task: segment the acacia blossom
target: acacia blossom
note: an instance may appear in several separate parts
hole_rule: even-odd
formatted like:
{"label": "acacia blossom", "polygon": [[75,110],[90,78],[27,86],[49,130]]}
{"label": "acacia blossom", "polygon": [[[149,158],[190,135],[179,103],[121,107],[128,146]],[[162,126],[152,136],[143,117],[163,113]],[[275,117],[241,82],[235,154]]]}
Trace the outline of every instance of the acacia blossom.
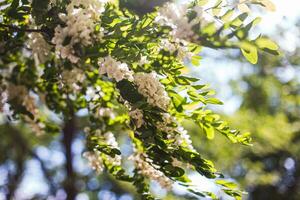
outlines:
{"label": "acacia blossom", "polygon": [[4,112],[5,109],[4,106],[6,104],[8,96],[6,91],[0,88],[0,112]]}
{"label": "acacia blossom", "polygon": [[28,44],[29,48],[32,50],[32,54],[34,58],[36,64],[43,63],[46,61],[49,56],[49,52],[51,51],[51,46],[46,42],[41,33],[33,32],[28,35],[29,39]]}
{"label": "acacia blossom", "polygon": [[102,90],[101,92],[101,87],[97,85],[98,86],[92,87],[88,87],[86,92],[86,96],[88,101],[95,101],[99,99],[100,99],[103,94]]}
{"label": "acacia blossom", "polygon": [[[114,134],[110,132],[106,132],[104,135],[105,141],[106,144],[113,148],[119,149],[118,145],[118,141],[117,143],[115,136],[114,138]],[[121,156],[119,155],[115,155],[115,157],[107,156],[107,161],[111,164],[115,166],[116,165],[120,166],[121,164]]]}
{"label": "acacia blossom", "polygon": [[162,39],[160,42],[160,49],[164,49],[166,51],[170,51],[168,52],[173,53],[177,52],[176,57],[179,58],[177,59],[182,61],[186,60],[190,60],[195,54],[189,50],[187,42],[184,40],[176,39],[173,41],[171,41],[167,39]]}
{"label": "acacia blossom", "polygon": [[[203,15],[203,9],[201,6],[197,5],[193,7],[189,7],[188,4],[167,3],[157,11],[158,13],[155,19],[156,23],[162,26],[169,26],[172,30],[170,33],[171,37],[171,41],[168,39],[162,39],[160,43],[160,48],[172,53],[177,52],[177,58],[180,60],[190,60],[195,54],[190,51],[188,47],[188,42],[193,42],[199,39],[197,35],[192,28],[199,23],[201,27],[207,23]],[[189,19],[187,15],[190,11],[194,11],[196,14],[193,19]]]}
{"label": "acacia blossom", "polygon": [[[83,154],[84,157],[88,160],[89,164],[92,169],[97,171],[97,173],[101,173],[103,171],[105,167],[104,163],[106,162],[114,166],[119,165],[121,165],[121,157],[120,155],[116,155],[113,157],[110,156],[100,152],[99,150],[95,149],[92,151],[88,151]],[[113,133],[109,132],[102,134],[102,133],[99,129],[95,131],[94,136],[103,139],[103,141],[101,141],[110,147],[110,148],[114,148],[119,149],[118,144],[115,137],[114,137]],[[87,127],[83,130],[88,134],[91,134],[89,129],[91,128]]]}
{"label": "acacia blossom", "polygon": [[81,85],[85,79],[85,75],[83,71],[84,70],[82,70],[78,68],[74,68],[70,70],[64,70],[62,73],[62,77],[63,83],[77,91],[79,91],[81,88],[80,84]]}
{"label": "acacia blossom", "polygon": [[[100,19],[101,14],[104,10],[104,6],[107,1],[91,0],[72,0],[70,4],[66,8],[67,13],[60,13],[59,16],[62,21],[67,25],[63,27],[59,25],[55,28],[55,34],[51,41],[55,44],[56,54],[64,59],[67,58],[73,63],[77,63],[79,59],[75,54],[75,50],[73,47],[76,43],[85,46],[91,45],[94,40],[98,40],[102,38],[103,34],[103,30],[101,30],[96,34],[95,28]],[[69,40],[66,45],[66,40]]]}
{"label": "acacia blossom", "polygon": [[96,113],[96,117],[105,117],[113,119],[115,118],[115,114],[113,110],[114,109],[109,108],[105,108],[101,107],[97,109]]}
{"label": "acacia blossom", "polygon": [[134,76],[134,81],[137,86],[138,90],[138,92],[147,98],[147,101],[150,105],[159,107],[160,108],[166,110],[168,109],[170,103],[170,99],[164,87],[160,82],[156,73],[156,72],[147,73],[139,72],[141,73],[136,73]]}
{"label": "acacia blossom", "polygon": [[147,56],[142,56],[138,62],[138,65],[141,66],[145,65],[150,63],[150,62],[147,58]]}
{"label": "acacia blossom", "polygon": [[135,109],[129,112],[129,116],[133,119],[135,124],[137,128],[139,128],[143,125],[144,121],[143,116],[143,112],[139,109]]}
{"label": "acacia blossom", "polygon": [[167,113],[163,113],[162,117],[162,121],[158,122],[157,121],[156,127],[160,130],[168,134],[167,137],[169,139],[174,141],[173,145],[185,147],[189,149],[194,150],[194,148],[192,144],[192,142],[188,133],[182,126],[179,126],[178,121],[177,123],[176,118]]}
{"label": "acacia blossom", "polygon": [[173,183],[172,180],[167,177],[164,173],[157,169],[161,168],[152,162],[154,161],[148,157],[147,154],[138,152],[134,149],[135,153],[131,155],[128,159],[134,162],[135,167],[137,168],[139,173],[146,177],[150,179],[158,182],[161,186],[162,187],[168,189],[168,190],[171,189]]}
{"label": "acacia blossom", "polygon": [[98,63],[99,67],[99,73],[100,75],[107,74],[108,77],[114,79],[118,82],[124,79],[126,79],[130,81],[133,81],[133,71],[131,71],[126,63],[121,63],[121,62],[116,60],[110,56],[107,56],[107,57],[99,59]]}
{"label": "acacia blossom", "polygon": [[100,173],[104,170],[105,166],[104,168],[103,158],[102,160],[101,155],[99,151],[88,151],[83,153],[83,157],[87,159],[89,166],[98,173]]}
{"label": "acacia blossom", "polygon": [[189,41],[193,41],[197,39],[197,37],[193,30],[193,26],[195,25],[197,21],[195,20],[190,21],[187,15],[189,10],[188,4],[167,3],[162,7],[158,10],[157,18],[156,16],[155,21],[155,22],[163,26],[168,26],[172,28],[171,35],[175,38],[183,39]]}
{"label": "acacia blossom", "polygon": [[22,104],[26,109],[29,112],[33,115],[34,119],[33,119],[26,115],[24,115],[24,119],[28,124],[33,131],[37,136],[42,135],[44,132],[45,124],[36,121],[38,114],[39,116],[39,111],[36,105],[36,100],[25,86],[21,85],[9,84],[7,89],[8,95],[8,101],[13,99],[17,99],[18,103]]}

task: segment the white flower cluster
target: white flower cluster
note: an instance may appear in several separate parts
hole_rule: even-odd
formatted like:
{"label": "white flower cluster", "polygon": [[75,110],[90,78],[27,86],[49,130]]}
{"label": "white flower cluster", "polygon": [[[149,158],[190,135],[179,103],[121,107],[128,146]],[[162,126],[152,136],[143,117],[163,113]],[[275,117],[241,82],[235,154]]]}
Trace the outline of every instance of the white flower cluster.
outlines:
{"label": "white flower cluster", "polygon": [[30,95],[28,90],[25,86],[21,85],[9,84],[7,89],[8,95],[8,100],[11,100],[17,98],[18,103],[22,104],[28,111],[34,115],[38,114],[38,110],[36,107],[35,103],[35,99],[31,96]]}
{"label": "white flower cluster", "polygon": [[175,118],[170,115],[171,114],[165,113],[164,113],[162,118],[163,120],[162,121],[157,123],[156,126],[158,129],[168,134],[167,136],[169,140],[170,139],[174,140],[174,143],[172,143],[176,146],[181,146],[194,150],[194,147],[192,146],[192,142],[189,135],[185,129],[181,126],[179,126],[179,125]]}
{"label": "white flower cluster", "polygon": [[107,57],[99,59],[98,63],[100,68],[99,69],[99,73],[102,75],[106,73],[109,78],[113,78],[114,79],[118,82],[124,79],[126,79],[130,81],[133,81],[133,71],[131,71],[128,67],[126,63],[122,63],[116,60],[110,56],[107,56]]}
{"label": "white flower cluster", "polygon": [[150,62],[147,58],[147,56],[142,56],[139,61],[138,64],[140,66],[142,66],[146,64],[149,64]]}
{"label": "white flower cluster", "polygon": [[8,97],[7,93],[4,89],[3,91],[0,87],[0,112],[4,112],[5,108],[4,107],[7,101]]}
{"label": "white flower cluster", "polygon": [[[73,45],[79,43],[85,46],[91,45],[94,39],[101,39],[103,35],[103,31],[101,31],[96,35],[94,34],[97,21],[104,10],[104,5],[107,1],[91,0],[72,0],[70,4],[67,7],[67,14],[62,13],[61,12],[59,16],[62,21],[66,23],[65,27],[58,25],[55,29],[55,34],[51,41],[55,44],[56,54],[64,59],[67,58],[73,63],[77,63],[79,59],[75,54],[75,49],[74,51]],[[70,39],[69,44],[64,45],[65,39]]]}
{"label": "white flower cluster", "polygon": [[148,158],[147,154],[143,153],[138,153],[135,149],[135,153],[130,156],[128,160],[132,160],[134,162],[135,166],[139,171],[139,173],[148,178],[156,181],[161,185],[161,187],[168,189],[168,190],[171,189],[173,183],[171,179],[170,179],[162,172],[158,170],[160,167],[154,164],[152,160],[153,159]]}
{"label": "white flower cluster", "polygon": [[135,109],[129,112],[129,116],[133,119],[137,128],[139,128],[143,125],[144,121],[143,116],[143,112],[139,109]]}
{"label": "white flower cluster", "polygon": [[[105,142],[105,143],[113,148],[115,148],[119,149],[118,144],[118,142],[117,142],[115,137],[114,137],[113,133],[109,132],[108,132],[104,134]],[[109,156],[107,156],[107,159],[110,164],[115,165],[121,165],[121,155],[115,155],[115,157],[114,158]]]}
{"label": "white flower cluster", "polygon": [[168,51],[172,53],[175,53],[173,52],[177,51],[177,58],[182,61],[186,60],[190,60],[195,54],[193,53],[189,50],[187,45],[188,45],[186,41],[178,39],[176,39],[172,42],[169,41],[171,40],[166,39],[162,39],[160,42],[160,49],[165,49],[163,50]]}
{"label": "white flower cluster", "polygon": [[[168,134],[173,134],[177,127],[179,125],[176,123],[176,119],[168,113],[163,113],[162,116],[162,121],[159,121],[156,125],[157,128],[162,131]],[[174,121],[175,123],[173,126]],[[175,125],[176,127],[174,127]]]}
{"label": "white flower cluster", "polygon": [[62,73],[62,77],[63,83],[70,87],[71,87],[77,91],[81,89],[80,83],[83,83],[84,79],[85,81],[85,76],[83,70],[82,70],[78,68],[74,68],[71,70],[64,70]]}
{"label": "white flower cluster", "polygon": [[[84,157],[87,159],[91,168],[97,171],[97,173],[101,173],[104,169],[104,163],[105,161],[112,165],[121,165],[121,156],[119,155],[115,155],[115,157],[112,157],[108,155],[102,153],[95,149],[94,151],[89,151],[84,153],[83,156]],[[103,142],[113,148],[115,148],[119,149],[118,144],[115,137],[114,137],[113,133],[109,132],[107,132],[102,135],[101,131],[100,130],[96,130],[95,132],[95,136],[101,138],[101,137],[105,139],[104,140]],[[84,130],[87,134],[91,134],[90,132],[90,128],[88,127],[87,126]]]}
{"label": "white flower cluster", "polygon": [[115,115],[112,109],[111,108],[107,108],[99,107],[101,108],[97,109],[96,117],[100,117],[99,118],[103,117],[107,117],[113,119],[115,118]]}
{"label": "white flower cluster", "polygon": [[[88,101],[95,101],[101,98],[102,95],[104,95],[102,91],[101,92],[101,87],[97,85],[94,89],[94,87],[88,87],[86,93],[86,97]],[[93,109],[93,108],[91,105],[90,107]]]}
{"label": "white flower cluster", "polygon": [[163,26],[168,26],[172,28],[172,30],[171,35],[175,38],[184,39],[188,41],[192,41],[196,39],[197,39],[197,37],[191,28],[195,25],[194,21],[190,22],[187,16],[188,10],[188,4],[168,3],[165,4],[165,5],[158,10],[158,14],[156,18],[155,17],[155,22]]}
{"label": "white flower cluster", "polygon": [[162,109],[167,110],[169,106],[170,100],[170,99],[164,87],[160,82],[155,72],[148,73],[144,73],[140,72],[142,73],[136,73],[134,76],[134,81],[137,86],[138,90],[138,92],[147,98],[147,102],[151,105],[156,106]]}
{"label": "white flower cluster", "polygon": [[193,169],[193,166],[190,164],[189,163],[185,163],[181,161],[176,158],[172,157],[172,165],[176,167],[185,168]]}
{"label": "white flower cluster", "polygon": [[8,85],[7,91],[8,93],[8,99],[10,100],[16,98],[18,98],[22,103],[27,95],[28,95],[28,91],[26,87],[21,85],[9,84]]}
{"label": "white flower cluster", "polygon": [[[25,121],[29,126],[34,133],[38,136],[43,135],[44,133],[45,124],[41,122],[36,122],[37,117],[40,113],[38,108],[36,104],[36,98],[34,98],[33,94],[29,92],[27,88],[26,87],[21,85],[9,84],[7,90],[7,99],[10,100],[17,98],[18,103],[22,104],[26,109],[28,111],[34,116],[34,120],[29,117],[24,115],[23,118]],[[6,111],[7,114],[9,114],[9,111]]]}
{"label": "white flower cluster", "polygon": [[174,144],[177,146],[182,146],[187,148],[191,150],[194,150],[194,148],[192,144],[192,142],[190,138],[190,136],[187,131],[187,129],[186,131],[183,127],[179,126],[181,127],[177,127],[177,132],[180,134],[175,134],[175,140]]}
{"label": "white flower cluster", "polygon": [[87,159],[88,162],[90,167],[98,173],[101,173],[104,169],[104,165],[103,160],[99,151],[88,151],[83,153],[83,157]]}
{"label": "white flower cluster", "polygon": [[47,59],[49,55],[50,49],[51,51],[51,46],[47,43],[41,34],[36,32],[33,32],[28,35],[29,39],[28,44],[29,48],[32,49],[32,53],[36,64],[44,63]]}

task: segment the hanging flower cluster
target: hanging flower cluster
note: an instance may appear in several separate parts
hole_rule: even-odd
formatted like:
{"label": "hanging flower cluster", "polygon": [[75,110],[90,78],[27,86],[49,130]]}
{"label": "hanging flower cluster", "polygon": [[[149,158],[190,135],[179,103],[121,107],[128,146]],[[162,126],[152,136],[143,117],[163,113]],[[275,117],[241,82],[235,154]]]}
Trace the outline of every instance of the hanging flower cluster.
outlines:
{"label": "hanging flower cluster", "polygon": [[124,79],[128,79],[129,81],[133,81],[133,73],[128,67],[126,63],[122,63],[118,61],[117,61],[110,56],[106,56],[108,57],[102,58],[98,61],[99,66],[100,66],[99,70],[99,74],[104,75],[102,74],[107,74],[108,77],[114,79],[118,82]]}
{"label": "hanging flower cluster", "polygon": [[89,152],[84,152],[83,155],[84,158],[87,159],[88,162],[90,167],[94,170],[98,172],[96,173],[101,173],[104,169],[105,167],[103,162],[103,158],[102,160],[101,155],[99,151],[87,151]]}
{"label": "hanging flower cluster", "polygon": [[77,91],[79,91],[81,89],[81,85],[84,81],[85,77],[84,73],[81,69],[77,68],[74,68],[70,70],[64,70],[62,73],[62,78],[63,84],[67,84],[65,85]]}
{"label": "hanging flower cluster", "polygon": [[151,159],[144,153],[140,153],[135,150],[135,153],[130,156],[129,159],[129,160],[133,161],[140,174],[142,174],[142,175],[158,182],[162,188],[165,188],[169,190],[172,188],[172,184],[173,184],[172,180],[165,176],[164,173],[159,170],[160,166],[155,165]]}
{"label": "hanging flower cluster", "polygon": [[162,116],[162,121],[159,121],[156,125],[159,130],[164,132],[168,134],[167,136],[170,140],[174,141],[173,145],[178,146],[182,146],[192,150],[194,150],[194,147],[192,146],[192,142],[186,130],[181,126],[179,124],[176,120],[174,116],[173,118],[170,114],[167,113],[164,113]]}
{"label": "hanging flower cluster", "polygon": [[6,104],[7,100],[7,95],[6,91],[0,88],[0,112],[4,112],[4,105]]}
{"label": "hanging flower cluster", "polygon": [[[91,151],[84,152],[83,156],[88,160],[90,166],[99,173],[100,173],[105,169],[105,165],[110,165],[117,166],[121,165],[121,159],[122,159],[120,155],[116,155],[113,157],[102,153],[97,149],[96,148]],[[85,128],[85,132],[89,135],[91,135],[95,137],[101,138],[101,142],[102,142],[106,145],[111,146],[109,147],[119,149],[118,144],[115,137],[113,133],[109,132],[107,132],[103,134],[102,133],[99,129],[94,132],[96,133],[92,134],[90,128],[86,127],[88,128]]]}
{"label": "hanging flower cluster", "polygon": [[166,3],[165,5],[158,10],[158,14],[156,18],[155,17],[155,22],[161,25],[162,26],[168,26],[172,28],[171,35],[175,38],[183,39],[188,41],[192,41],[197,39],[197,36],[192,29],[192,27],[196,24],[192,22],[190,22],[187,16],[188,10],[188,4],[183,4],[179,5],[175,3]]}
{"label": "hanging flower cluster", "polygon": [[55,44],[56,54],[64,59],[67,58],[73,63],[77,63],[80,59],[75,53],[74,45],[79,44],[86,46],[91,45],[94,40],[100,40],[103,36],[103,31],[101,30],[95,34],[96,30],[96,26],[101,14],[104,10],[104,6],[106,2],[95,0],[72,0],[70,4],[67,6],[66,11],[68,13],[60,13],[59,16],[61,20],[65,23],[65,26],[58,25],[55,29],[55,35],[51,41]]}
{"label": "hanging flower cluster", "polygon": [[133,119],[137,128],[140,128],[144,123],[143,114],[141,110],[139,109],[135,109],[129,112],[129,116]]}
{"label": "hanging flower cluster", "polygon": [[134,75],[134,81],[138,88],[138,92],[147,98],[147,102],[151,105],[156,106],[164,110],[167,110],[170,103],[170,99],[164,87],[159,81],[158,76],[155,72],[150,72],[152,73],[138,73]]}
{"label": "hanging flower cluster", "polygon": [[38,122],[36,119],[38,118],[39,114],[39,110],[37,106],[36,105],[35,99],[30,93],[25,86],[12,84],[9,84],[7,90],[8,94],[7,97],[7,101],[12,101],[17,100],[23,106],[24,106],[31,116],[24,116],[24,119],[33,131],[37,136],[44,134],[44,130],[43,130],[45,126],[42,122]]}
{"label": "hanging flower cluster", "polygon": [[47,60],[49,56],[49,52],[51,51],[51,47],[45,40],[41,34],[42,33],[31,33],[28,35],[29,39],[28,45],[31,50],[32,50],[32,54],[34,57],[36,64],[43,63]]}

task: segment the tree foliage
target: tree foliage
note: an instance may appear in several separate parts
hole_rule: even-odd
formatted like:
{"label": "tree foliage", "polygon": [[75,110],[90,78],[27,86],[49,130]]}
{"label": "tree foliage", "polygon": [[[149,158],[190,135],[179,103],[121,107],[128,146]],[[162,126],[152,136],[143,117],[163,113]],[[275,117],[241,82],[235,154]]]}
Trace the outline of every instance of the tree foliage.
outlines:
{"label": "tree foliage", "polygon": [[[249,37],[249,30],[258,23],[259,18],[251,19],[248,12],[244,12],[248,6],[257,5],[273,10],[271,2],[264,0],[245,1],[231,5],[220,0],[210,5],[208,1],[199,0],[182,5],[167,3],[156,7],[156,3],[142,12],[137,12],[131,1],[118,1],[74,0],[68,1],[50,0],[8,0],[1,2],[0,35],[1,55],[0,59],[1,81],[1,110],[8,119],[7,123],[18,122],[11,126],[23,123],[38,135],[63,132],[65,143],[70,145],[70,136],[74,130],[74,121],[80,111],[85,111],[88,118],[87,126],[84,130],[86,134],[86,151],[84,155],[92,167],[100,173],[105,169],[117,179],[132,183],[144,199],[154,199],[149,190],[149,180],[155,180],[163,187],[170,188],[174,182],[180,183],[197,196],[217,198],[213,193],[195,190],[187,176],[188,171],[195,171],[204,176],[215,181],[225,193],[237,199],[241,198],[241,193],[233,183],[226,181],[216,169],[211,161],[204,158],[194,148],[187,132],[182,126],[182,120],[188,119],[201,128],[208,139],[213,139],[215,132],[219,132],[232,142],[250,145],[249,133],[242,133],[232,128],[216,114],[207,107],[211,104],[223,104],[212,96],[213,92],[207,86],[199,84],[199,79],[185,75],[183,71],[188,63],[199,66],[200,58],[199,54],[203,46],[216,49],[231,48],[239,48],[247,60],[255,65],[258,59],[258,50],[278,55],[278,46],[266,37],[260,36],[254,39]],[[129,159],[135,168],[131,174],[123,165],[122,152],[115,137],[124,135],[128,136],[133,147],[132,154]],[[58,123],[53,119],[54,114],[64,123]],[[68,182],[65,190],[72,189]],[[67,147],[66,154],[70,153]]]}

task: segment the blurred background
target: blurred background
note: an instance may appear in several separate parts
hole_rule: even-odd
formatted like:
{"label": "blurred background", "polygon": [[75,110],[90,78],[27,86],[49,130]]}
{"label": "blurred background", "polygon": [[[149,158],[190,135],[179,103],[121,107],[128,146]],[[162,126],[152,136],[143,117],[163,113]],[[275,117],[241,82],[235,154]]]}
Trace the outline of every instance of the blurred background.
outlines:
{"label": "blurred background", "polygon": [[[244,199],[259,200],[300,200],[300,194],[300,30],[300,0],[273,0],[277,8],[276,12],[262,14],[262,21],[253,34],[253,38],[259,33],[266,34],[279,44],[283,53],[282,58],[266,54],[261,54],[258,65],[248,64],[237,50],[230,50],[218,51],[204,48],[201,54],[203,58],[199,67],[188,67],[188,73],[198,77],[205,83],[212,83],[210,87],[216,90],[216,96],[224,102],[223,106],[211,108],[221,114],[232,126],[243,131],[248,131],[252,133],[253,141],[253,147],[234,145],[221,135],[216,135],[214,140],[207,140],[202,131],[188,122],[185,123],[187,129],[191,132],[194,146],[204,157],[214,161],[217,169],[240,184],[241,188],[247,192]],[[91,199],[110,200],[129,200],[138,199],[132,186],[121,182],[117,182],[109,175],[105,173],[98,176],[88,167],[87,162],[81,157],[84,150],[84,134],[78,130],[69,141],[60,134],[49,134],[36,137],[29,128],[21,126],[18,128],[6,125],[1,117],[0,132],[0,199],[36,199],[66,199],[65,185],[71,185],[76,199],[81,200]],[[168,194],[154,183],[152,187],[152,191],[164,199],[197,199],[178,186],[174,186],[173,193]],[[141,14],[150,10],[153,6],[164,2],[157,0],[151,1],[137,0],[131,5],[133,9],[138,9]],[[202,177],[191,174],[193,182],[202,190],[209,190],[218,193],[218,188]],[[76,122],[78,127],[84,127],[85,119],[85,112],[80,112]],[[122,151],[129,148],[125,138],[120,141]],[[71,150],[71,157],[66,155],[67,149]],[[53,119],[60,123],[59,119],[53,115]],[[70,166],[75,170],[68,171]],[[221,199],[229,199],[227,196]]]}

